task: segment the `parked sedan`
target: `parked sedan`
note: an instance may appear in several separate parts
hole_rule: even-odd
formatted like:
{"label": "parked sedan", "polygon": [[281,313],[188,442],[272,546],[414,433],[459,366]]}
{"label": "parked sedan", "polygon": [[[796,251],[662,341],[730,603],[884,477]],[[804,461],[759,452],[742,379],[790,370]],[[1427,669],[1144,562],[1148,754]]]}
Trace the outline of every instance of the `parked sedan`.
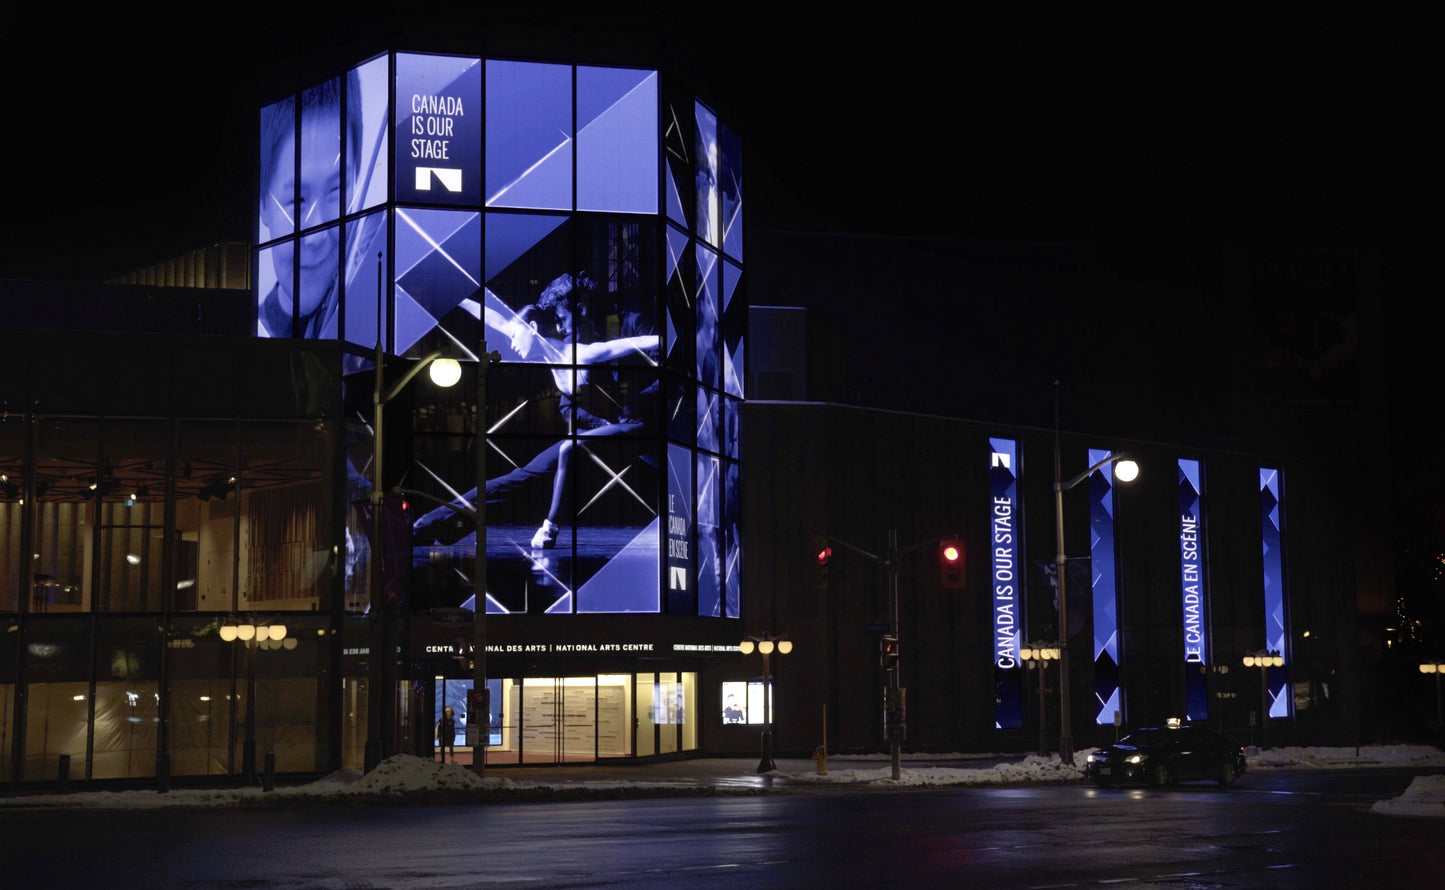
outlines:
{"label": "parked sedan", "polygon": [[1226,787],[1247,769],[1242,747],[1203,727],[1171,725],[1166,727],[1143,728],[1130,733],[1114,744],[1103,747],[1088,756],[1085,771],[1086,777],[1102,787],[1119,783],[1146,781],[1156,787],[1187,780],[1213,780]]}

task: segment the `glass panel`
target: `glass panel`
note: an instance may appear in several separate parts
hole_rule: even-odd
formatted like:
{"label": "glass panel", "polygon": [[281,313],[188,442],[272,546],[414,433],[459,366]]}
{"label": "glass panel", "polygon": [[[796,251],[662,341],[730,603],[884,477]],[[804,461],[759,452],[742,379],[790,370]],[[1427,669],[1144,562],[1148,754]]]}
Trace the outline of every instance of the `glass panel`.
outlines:
{"label": "glass panel", "polygon": [[347,214],[379,205],[386,199],[386,171],[388,147],[389,94],[388,57],[381,56],[352,69],[348,76],[347,91]]}
{"label": "glass panel", "polygon": [[700,713],[699,709],[700,699],[698,692],[698,675],[693,672],[685,672],[680,675],[684,707],[681,731],[681,746],[683,750],[696,750],[699,746],[699,737],[698,728]]}
{"label": "glass panel", "polygon": [[154,775],[157,750],[157,732],[159,708],[160,639],[156,621],[149,618],[106,618],[99,622],[96,656],[96,701],[92,778],[122,778]]}
{"label": "glass panel", "polygon": [[[324,229],[304,235],[300,238],[299,269],[299,292],[298,315],[295,321],[297,336],[308,339],[335,339],[338,334],[339,294],[340,226],[330,226]],[[286,307],[284,300],[279,306]]]}
{"label": "glass panel", "polygon": [[635,687],[637,694],[634,700],[636,704],[632,720],[637,726],[637,757],[643,757],[657,753],[657,726],[652,721],[652,687],[657,681],[657,674],[638,674]]}
{"label": "glass panel", "polygon": [[[478,206],[482,203],[482,134],[484,115],[482,104],[482,68],[479,58],[453,56],[398,54],[396,76],[395,197],[396,201]],[[494,125],[489,114],[486,118],[489,131]]]}
{"label": "glass panel", "polygon": [[[571,66],[539,63],[488,60],[486,64],[486,206],[568,210],[572,209],[573,122]],[[650,150],[655,154],[655,142]]]}
{"label": "glass panel", "polygon": [[[18,612],[21,597],[19,580],[28,566],[20,559],[22,535],[23,507],[26,493],[23,473],[29,424],[20,418],[0,414],[0,612]],[[9,775],[0,770],[0,782]]]}
{"label": "glass panel", "polygon": [[234,422],[181,420],[177,425],[176,516],[176,595],[174,608],[179,611],[229,611],[235,607],[236,506],[235,489],[238,472],[237,426]]}
{"label": "glass panel", "polygon": [[102,611],[159,611],[163,608],[165,487],[166,483],[166,424],[161,421],[108,421],[104,426],[102,479],[96,491],[99,496],[100,528],[98,609]]}
{"label": "glass panel", "polygon": [[28,668],[25,707],[24,759],[21,772],[22,781],[54,780],[61,755],[71,755],[70,777],[84,777],[89,717],[89,679],[91,671],[91,641],[87,617],[68,616],[58,618],[35,618],[29,623],[27,645]]}
{"label": "glass panel", "polygon": [[[347,342],[373,348],[377,342],[378,320],[377,294],[386,294],[384,274],[386,243],[386,212],[378,212],[350,222],[346,225],[346,266],[344,336]],[[385,321],[382,317],[383,333]]]}
{"label": "glass panel", "polygon": [[627,757],[631,751],[631,722],[629,718],[633,708],[631,679],[629,675],[601,675],[597,678],[598,688],[597,721],[597,741],[599,757]]}
{"label": "glass panel", "polygon": [[222,642],[216,633],[217,621],[195,617],[180,617],[173,621],[168,640],[167,668],[169,681],[168,706],[168,743],[171,759],[171,770],[174,775],[225,775],[233,769],[228,753],[233,733],[239,730],[237,714],[238,701],[233,662],[234,644]]}
{"label": "glass panel", "polygon": [[36,467],[36,506],[32,611],[39,613],[89,611],[91,604],[91,572],[94,543],[94,493],[103,480],[96,461],[97,426],[93,421],[50,418],[38,421]]}
{"label": "glass panel", "polygon": [[242,582],[238,609],[251,609],[316,611],[328,609],[332,580],[337,567],[333,557],[329,506],[333,501],[329,479],[330,443],[324,427],[318,431],[315,424],[250,422],[242,426],[241,509],[241,537],[238,551]]}
{"label": "glass panel", "polygon": [[264,243],[294,232],[296,216],[295,173],[295,98],[288,98],[262,108],[260,116],[259,172],[260,194],[258,213],[257,243]]}
{"label": "glass panel", "polygon": [[671,753],[678,750],[679,726],[686,716],[682,685],[676,682],[674,673],[666,672],[658,675],[658,682],[653,685],[650,698],[651,716],[652,722],[658,726],[658,754]]}
{"label": "glass panel", "polygon": [[655,71],[629,69],[578,67],[577,74],[577,204],[579,210],[631,212],[653,214],[658,212],[658,165],[659,151],[658,77]]}
{"label": "glass panel", "polygon": [[721,227],[721,208],[718,179],[720,172],[720,164],[716,115],[701,103],[695,103],[696,139],[695,143],[696,213],[695,235],[712,247],[719,247]]}
{"label": "glass panel", "polygon": [[719,176],[720,206],[722,217],[722,245],[726,253],[739,260],[743,260],[743,184],[741,139],[726,125],[719,125],[721,171]]}
{"label": "glass panel", "polygon": [[299,229],[310,229],[338,218],[341,210],[342,162],[341,122],[342,114],[342,79],[334,78],[301,93],[300,193]]}

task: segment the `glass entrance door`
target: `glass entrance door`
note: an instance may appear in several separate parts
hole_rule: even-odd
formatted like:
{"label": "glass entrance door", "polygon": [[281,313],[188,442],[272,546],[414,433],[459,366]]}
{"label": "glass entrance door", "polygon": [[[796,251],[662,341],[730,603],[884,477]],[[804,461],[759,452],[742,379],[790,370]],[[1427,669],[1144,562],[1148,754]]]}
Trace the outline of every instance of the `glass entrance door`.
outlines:
{"label": "glass entrance door", "polygon": [[591,762],[596,760],[597,686],[596,677],[571,677],[567,678],[526,678],[521,688],[522,761],[526,763],[568,763]]}

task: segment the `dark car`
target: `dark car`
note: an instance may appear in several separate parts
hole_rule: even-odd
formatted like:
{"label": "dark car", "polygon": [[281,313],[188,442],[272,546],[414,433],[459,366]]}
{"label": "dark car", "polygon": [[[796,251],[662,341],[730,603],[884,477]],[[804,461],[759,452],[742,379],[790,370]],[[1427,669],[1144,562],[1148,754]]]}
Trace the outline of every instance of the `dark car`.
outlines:
{"label": "dark car", "polygon": [[1203,727],[1182,725],[1139,729],[1125,736],[1117,743],[1103,747],[1088,756],[1085,771],[1086,777],[1102,787],[1120,783],[1145,782],[1158,786],[1189,780],[1210,780],[1229,787],[1247,768],[1242,747]]}

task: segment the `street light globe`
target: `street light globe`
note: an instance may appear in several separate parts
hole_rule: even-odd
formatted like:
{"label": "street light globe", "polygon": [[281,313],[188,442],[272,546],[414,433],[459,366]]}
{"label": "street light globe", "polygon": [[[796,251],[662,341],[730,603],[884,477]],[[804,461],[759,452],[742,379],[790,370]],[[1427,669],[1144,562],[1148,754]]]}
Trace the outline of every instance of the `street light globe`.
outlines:
{"label": "street light globe", "polygon": [[225,625],[219,628],[219,635],[222,640],[228,642],[236,640],[238,635],[237,627],[233,625]]}
{"label": "street light globe", "polygon": [[774,649],[774,642],[771,640],[761,640],[758,645],[758,651],[763,655],[770,655]]}
{"label": "street light globe", "polygon": [[1243,658],[1243,662],[1244,666],[1249,667],[1255,666],[1255,657],[1252,655],[1245,655]]}
{"label": "street light globe", "polygon": [[457,360],[450,358],[439,358],[432,361],[429,370],[429,374],[432,381],[439,387],[446,388],[453,386],[461,379],[461,366]]}
{"label": "street light globe", "polygon": [[256,630],[255,626],[248,624],[244,624],[237,627],[237,637],[243,641],[250,641],[256,634]]}
{"label": "street light globe", "polygon": [[275,641],[283,640],[287,635],[287,627],[282,624],[270,625],[270,638]]}
{"label": "street light globe", "polygon": [[787,655],[793,650],[793,642],[789,640],[783,640],[779,642],[777,647],[779,654]]}
{"label": "street light globe", "polygon": [[740,643],[738,647],[741,653],[745,655],[751,654],[754,651],[755,645],[754,641],[750,640],[745,640]]}
{"label": "street light globe", "polygon": [[1114,472],[1115,478],[1122,482],[1132,482],[1139,476],[1139,468],[1137,462],[1131,459],[1122,459],[1116,462]]}
{"label": "street light globe", "polygon": [[1437,665],[1433,664],[1420,664],[1419,667],[1420,672],[1426,674],[1432,674],[1437,672]]}

